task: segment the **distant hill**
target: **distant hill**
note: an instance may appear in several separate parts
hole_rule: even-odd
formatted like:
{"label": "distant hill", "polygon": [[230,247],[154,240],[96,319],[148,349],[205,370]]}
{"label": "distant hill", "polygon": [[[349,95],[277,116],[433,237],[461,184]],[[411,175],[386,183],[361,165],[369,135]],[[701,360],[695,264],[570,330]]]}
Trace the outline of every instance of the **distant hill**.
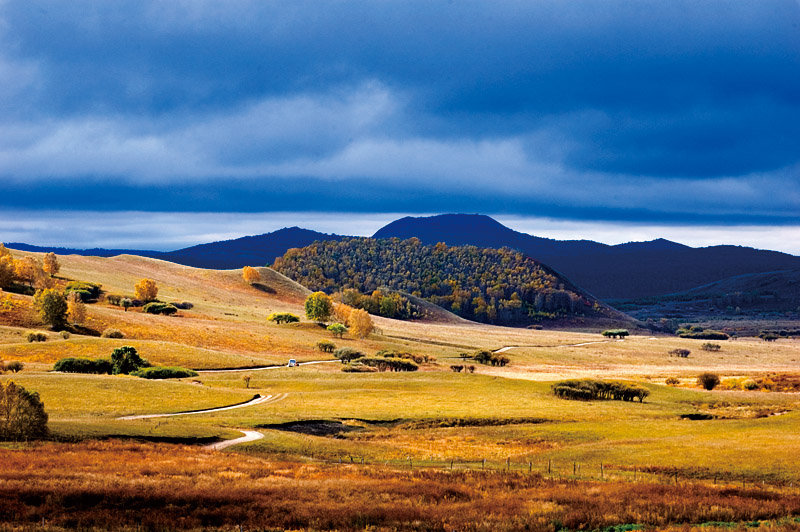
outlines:
{"label": "distant hill", "polygon": [[520,252],[507,248],[495,249],[472,246],[424,245],[417,239],[348,238],[341,241],[316,242],[304,248],[292,249],[274,263],[274,269],[312,290],[322,290],[329,293],[350,289],[368,294],[382,287],[409,293],[429,301],[464,318],[476,321],[510,325],[527,325],[537,321],[576,316],[619,319],[631,323],[630,318],[602,304],[546,266]]}
{"label": "distant hill", "polygon": [[392,222],[375,233],[374,238],[398,237],[403,238],[418,237],[425,245],[443,242],[453,245],[469,244],[497,248],[507,246],[521,251],[553,268],[590,293],[602,299],[639,298],[683,291],[729,277],[743,274],[800,268],[800,258],[783,253],[736,246],[717,246],[702,248],[693,248],[663,239],[646,242],[634,242],[612,246],[585,240],[556,240],[532,236],[511,230],[486,215],[448,214],[429,217],[408,217]]}
{"label": "distant hill", "polygon": [[148,250],[118,249],[92,248],[88,249],[70,248],[50,246],[39,246],[13,242],[4,243],[8,248],[23,251],[43,253],[53,252],[59,255],[74,255],[104,257],[110,257],[122,255],[135,255],[153,258],[161,258],[164,252]]}

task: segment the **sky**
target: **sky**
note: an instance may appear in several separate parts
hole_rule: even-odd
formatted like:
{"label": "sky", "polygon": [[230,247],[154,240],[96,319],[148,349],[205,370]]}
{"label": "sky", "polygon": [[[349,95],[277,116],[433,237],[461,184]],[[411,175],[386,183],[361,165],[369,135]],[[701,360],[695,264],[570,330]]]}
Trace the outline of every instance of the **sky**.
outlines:
{"label": "sky", "polygon": [[517,230],[557,238],[590,238],[611,243],[662,237],[694,245],[733,243],[800,253],[800,3],[796,1],[480,1],[440,0],[328,1],[71,1],[0,0],[0,241],[72,245],[166,249],[293,226],[346,234],[370,234],[399,215],[462,212],[489,214]]}

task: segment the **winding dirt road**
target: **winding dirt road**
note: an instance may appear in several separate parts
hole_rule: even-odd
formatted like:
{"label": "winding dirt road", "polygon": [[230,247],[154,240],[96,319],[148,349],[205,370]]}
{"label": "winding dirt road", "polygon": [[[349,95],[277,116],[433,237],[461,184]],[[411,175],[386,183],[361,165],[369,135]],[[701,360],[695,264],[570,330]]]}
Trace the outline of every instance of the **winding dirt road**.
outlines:
{"label": "winding dirt road", "polygon": [[210,413],[229,410],[263,404],[276,402],[288,397],[287,393],[272,395],[258,396],[250,401],[233,405],[202,410],[188,411],[174,413],[138,415],[119,417],[118,420],[130,420],[145,419],[201,414]]}
{"label": "winding dirt road", "polygon": [[250,430],[238,429],[245,434],[243,437],[227,440],[204,446],[203,448],[209,450],[220,451],[232,446],[247,442],[256,441],[265,438],[263,434],[259,432]]}

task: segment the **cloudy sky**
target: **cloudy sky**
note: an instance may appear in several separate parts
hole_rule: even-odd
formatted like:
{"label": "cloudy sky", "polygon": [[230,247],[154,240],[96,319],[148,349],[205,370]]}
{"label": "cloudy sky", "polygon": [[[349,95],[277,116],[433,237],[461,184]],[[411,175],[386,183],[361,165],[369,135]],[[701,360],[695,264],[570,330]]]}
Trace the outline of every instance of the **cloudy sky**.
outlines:
{"label": "cloudy sky", "polygon": [[800,1],[486,1],[440,0],[330,1],[64,1],[0,0],[0,240],[54,245],[54,234],[64,245],[167,248],[297,225],[338,233],[369,234],[396,214],[477,212],[495,215],[517,229],[543,236],[596,238],[610,243],[662,236],[692,244],[739,243],[800,253]]}

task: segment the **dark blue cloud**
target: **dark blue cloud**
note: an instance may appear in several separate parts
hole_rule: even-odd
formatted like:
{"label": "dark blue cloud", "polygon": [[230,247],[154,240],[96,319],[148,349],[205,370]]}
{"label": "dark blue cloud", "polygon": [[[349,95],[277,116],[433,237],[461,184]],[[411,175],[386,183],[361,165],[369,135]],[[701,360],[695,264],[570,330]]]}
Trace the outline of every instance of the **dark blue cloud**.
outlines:
{"label": "dark blue cloud", "polygon": [[[0,4],[2,57],[7,64],[34,72],[31,82],[0,103],[0,120],[21,125],[6,136],[16,136],[28,123],[65,132],[22,153],[9,149],[6,164],[0,157],[0,175],[18,181],[47,179],[55,173],[70,184],[91,175],[94,189],[111,205],[118,185],[104,184],[97,176],[177,182],[158,191],[175,200],[185,192],[187,205],[252,210],[272,191],[297,209],[304,192],[317,194],[330,173],[348,194],[323,191],[331,206],[364,211],[380,207],[408,211],[469,210],[511,212],[542,209],[565,216],[658,219],[687,216],[734,220],[741,216],[784,220],[800,209],[797,186],[800,151],[800,4],[794,1],[493,2],[420,0],[391,2],[40,2],[10,1]],[[436,150],[445,144],[519,143],[530,163],[510,178],[502,171],[457,179],[461,157]],[[350,164],[360,146],[384,146],[385,142],[431,144],[431,169],[391,175],[375,160],[393,162],[391,156],[366,158],[370,163]],[[272,101],[271,110],[300,97],[318,102],[309,109],[269,124],[270,111],[221,127],[216,137],[210,124]],[[108,138],[116,145],[86,149],[79,161],[65,156],[62,168],[34,164],[36,155],[55,156],[64,137],[88,144]],[[361,120],[357,102],[347,98],[373,83],[388,94],[387,110],[372,120]],[[633,205],[609,200],[608,187],[622,181]],[[750,192],[762,181],[785,192],[777,201]],[[259,181],[250,185],[232,185],[219,179],[242,172]],[[342,108],[320,122],[309,115],[343,101]],[[571,206],[567,189],[582,182],[584,196]],[[97,130],[81,122],[111,121],[84,139],[73,131]],[[672,188],[681,186],[690,200],[678,206]],[[140,167],[126,150],[145,145]],[[251,185],[263,193],[234,200]],[[118,172],[109,170],[116,156],[125,159]],[[715,181],[721,184],[718,198],[707,193]],[[182,173],[204,181],[187,185]],[[471,207],[489,202],[497,208]]]}

